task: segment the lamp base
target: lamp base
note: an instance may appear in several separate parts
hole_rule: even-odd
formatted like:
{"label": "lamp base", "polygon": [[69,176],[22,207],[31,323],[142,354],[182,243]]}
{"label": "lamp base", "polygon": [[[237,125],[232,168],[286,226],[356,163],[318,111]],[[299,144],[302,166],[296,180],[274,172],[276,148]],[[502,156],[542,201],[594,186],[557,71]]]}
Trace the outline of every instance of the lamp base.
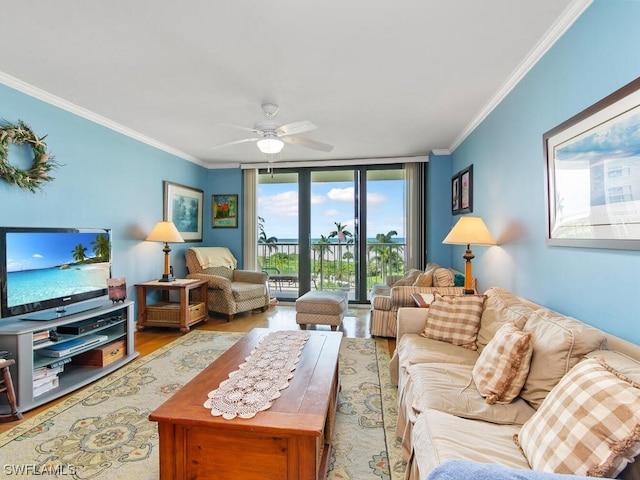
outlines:
{"label": "lamp base", "polygon": [[162,278],[157,281],[161,282],[172,282],[176,280],[173,274],[163,274]]}

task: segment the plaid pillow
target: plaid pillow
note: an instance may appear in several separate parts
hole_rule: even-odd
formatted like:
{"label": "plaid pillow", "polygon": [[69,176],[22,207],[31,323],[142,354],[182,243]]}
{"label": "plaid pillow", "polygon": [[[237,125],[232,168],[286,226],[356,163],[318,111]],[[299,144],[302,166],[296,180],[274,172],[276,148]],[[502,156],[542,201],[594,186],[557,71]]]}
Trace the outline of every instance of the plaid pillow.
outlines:
{"label": "plaid pillow", "polygon": [[640,452],[640,385],[611,368],[601,359],[587,358],[576,365],[549,393],[538,410],[523,426],[519,433],[513,437],[533,469],[559,473],[604,477],[616,477]]}
{"label": "plaid pillow", "polygon": [[476,342],[485,296],[483,295],[443,296],[436,292],[433,301],[430,306],[425,328],[421,335],[425,337],[446,342],[473,350],[477,349]]}
{"label": "plaid pillow", "polygon": [[521,331],[514,322],[509,322],[500,327],[493,338],[483,350],[473,369],[473,379],[480,394],[485,397],[488,404],[498,403],[503,404],[509,403],[517,397],[526,380],[529,370],[533,347],[530,341],[531,333]]}

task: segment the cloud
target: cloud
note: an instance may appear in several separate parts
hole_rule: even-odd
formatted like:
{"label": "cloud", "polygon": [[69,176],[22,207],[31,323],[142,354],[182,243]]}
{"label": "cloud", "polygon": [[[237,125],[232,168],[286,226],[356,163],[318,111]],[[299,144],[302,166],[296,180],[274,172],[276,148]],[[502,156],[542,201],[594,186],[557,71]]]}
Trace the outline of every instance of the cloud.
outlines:
{"label": "cloud", "polygon": [[44,258],[41,254],[37,254],[37,253],[33,255],[32,254],[32,258],[40,259]]}
{"label": "cloud", "polygon": [[367,194],[367,205],[370,207],[374,207],[383,203],[387,201],[387,197],[385,195],[378,193],[373,192]]}
{"label": "cloud", "polygon": [[336,209],[333,209],[325,211],[324,215],[327,216],[335,217],[342,214],[340,213],[343,213]]}
{"label": "cloud", "polygon": [[325,203],[326,199],[327,198],[323,195],[312,194],[311,197],[311,205],[319,205]]}
{"label": "cloud", "polygon": [[353,203],[354,199],[354,187],[348,187],[343,189],[337,188],[333,188],[327,193],[328,199],[335,201],[349,203]]}
{"label": "cloud", "polygon": [[287,191],[270,196],[261,197],[261,203],[263,206],[263,213],[267,215],[273,215],[291,217],[298,217],[298,195],[296,191]]}

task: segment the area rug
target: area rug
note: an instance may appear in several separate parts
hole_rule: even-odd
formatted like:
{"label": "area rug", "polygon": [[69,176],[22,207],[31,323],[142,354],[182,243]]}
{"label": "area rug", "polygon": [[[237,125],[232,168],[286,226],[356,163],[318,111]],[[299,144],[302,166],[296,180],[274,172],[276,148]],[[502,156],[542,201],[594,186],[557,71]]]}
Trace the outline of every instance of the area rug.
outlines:
{"label": "area rug", "polygon": [[[1,435],[0,444],[4,475],[11,478],[31,478],[45,474],[49,478],[154,480],[159,478],[157,423],[147,420],[148,415],[242,337],[243,333],[229,333],[194,330],[153,353],[131,363],[69,398]],[[405,467],[395,435],[396,409],[396,388],[390,383],[388,342],[383,339],[358,339],[344,338],[340,350],[341,389],[336,417],[328,478],[344,480],[383,479],[394,480],[403,478]]]}

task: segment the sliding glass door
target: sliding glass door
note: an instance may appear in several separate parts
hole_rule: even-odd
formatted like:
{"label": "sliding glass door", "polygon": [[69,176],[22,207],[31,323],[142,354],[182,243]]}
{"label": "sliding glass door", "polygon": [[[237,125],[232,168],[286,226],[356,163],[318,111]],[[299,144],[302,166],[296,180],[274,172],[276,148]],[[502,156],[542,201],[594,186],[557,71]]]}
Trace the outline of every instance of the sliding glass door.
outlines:
{"label": "sliding glass door", "polygon": [[258,256],[261,267],[270,275],[271,294],[281,299],[294,299],[310,290],[346,290],[351,302],[366,303],[372,285],[383,280],[387,275],[400,273],[404,270],[405,186],[404,170],[400,167],[362,167],[285,169],[259,173],[258,180]]}

